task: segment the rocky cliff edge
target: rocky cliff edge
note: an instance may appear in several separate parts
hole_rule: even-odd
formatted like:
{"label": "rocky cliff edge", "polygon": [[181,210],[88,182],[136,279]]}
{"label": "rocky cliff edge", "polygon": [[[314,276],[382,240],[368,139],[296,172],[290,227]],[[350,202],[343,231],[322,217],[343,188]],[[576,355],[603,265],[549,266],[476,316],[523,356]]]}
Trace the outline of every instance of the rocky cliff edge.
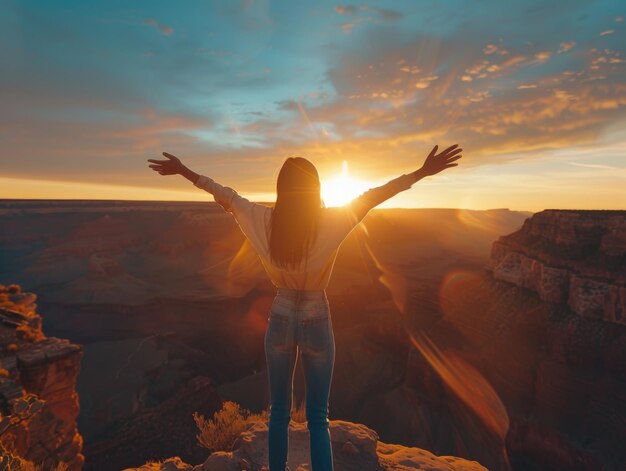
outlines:
{"label": "rocky cliff edge", "polygon": [[79,471],[85,462],[82,452],[83,439],[78,431],[76,419],[79,412],[78,395],[75,388],[83,352],[82,347],[63,339],[45,336],[41,329],[42,321],[36,310],[37,296],[33,293],[22,292],[19,285],[0,285],[0,469],[22,469],[26,467],[22,459],[41,466],[46,470],[65,465],[68,471]]}
{"label": "rocky cliff edge", "polygon": [[[452,471],[488,471],[485,467],[476,462],[450,456],[437,456],[427,451],[417,448],[379,442],[377,433],[364,425],[340,420],[331,420],[329,427],[331,438],[335,471],[407,471],[411,470]],[[268,432],[267,423],[262,421],[250,422],[234,443],[232,451],[221,451],[212,453],[204,463],[195,466],[185,463],[176,456],[161,462],[150,462],[138,468],[128,468],[123,471],[172,471],[176,470],[197,471],[268,471],[267,438]],[[311,470],[309,443],[309,434],[305,423],[292,422],[289,427],[289,451],[288,466],[291,471],[302,471]]]}

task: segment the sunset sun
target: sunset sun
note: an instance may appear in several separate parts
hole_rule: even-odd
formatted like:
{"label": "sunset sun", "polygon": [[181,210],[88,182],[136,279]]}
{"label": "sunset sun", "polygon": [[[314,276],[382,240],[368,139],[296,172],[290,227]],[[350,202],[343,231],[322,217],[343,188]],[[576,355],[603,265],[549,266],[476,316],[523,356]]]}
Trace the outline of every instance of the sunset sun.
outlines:
{"label": "sunset sun", "polygon": [[342,206],[348,203],[364,191],[369,188],[366,182],[355,180],[348,175],[348,168],[347,161],[343,161],[342,168],[342,172],[322,181],[321,195],[327,207]]}

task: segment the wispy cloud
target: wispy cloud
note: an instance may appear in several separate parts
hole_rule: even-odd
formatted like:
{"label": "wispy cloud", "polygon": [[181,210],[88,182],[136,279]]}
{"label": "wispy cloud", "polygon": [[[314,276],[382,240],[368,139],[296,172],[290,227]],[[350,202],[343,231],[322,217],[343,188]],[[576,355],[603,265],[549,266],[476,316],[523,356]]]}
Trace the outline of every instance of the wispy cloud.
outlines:
{"label": "wispy cloud", "polygon": [[564,162],[566,163],[575,166],[587,168],[607,169],[612,170],[624,170],[624,168],[613,166],[601,164],[592,164],[569,161]]}
{"label": "wispy cloud", "polygon": [[576,44],[576,42],[572,41],[568,41],[570,42],[562,42],[561,41],[560,46],[557,52],[558,53],[560,54],[568,51],[573,48]]}
{"label": "wispy cloud", "polygon": [[495,44],[487,44],[483,49],[484,54],[488,55],[492,54],[497,53],[501,55],[505,55],[508,54],[508,51],[500,46]]}
{"label": "wispy cloud", "polygon": [[358,9],[356,6],[352,5],[346,5],[344,6],[337,6],[336,5],[335,10],[338,14],[345,15],[351,15],[357,13]]}
{"label": "wispy cloud", "polygon": [[341,15],[355,15],[361,12],[372,12],[376,13],[378,18],[387,21],[395,21],[404,18],[404,14],[397,11],[384,8],[373,7],[365,4],[357,6],[350,5],[335,6],[335,12]]}
{"label": "wispy cloud", "polygon": [[156,20],[152,18],[148,18],[144,20],[144,24],[147,25],[155,27],[161,34],[166,36],[170,36],[174,33],[174,29],[170,26],[165,24],[160,23]]}

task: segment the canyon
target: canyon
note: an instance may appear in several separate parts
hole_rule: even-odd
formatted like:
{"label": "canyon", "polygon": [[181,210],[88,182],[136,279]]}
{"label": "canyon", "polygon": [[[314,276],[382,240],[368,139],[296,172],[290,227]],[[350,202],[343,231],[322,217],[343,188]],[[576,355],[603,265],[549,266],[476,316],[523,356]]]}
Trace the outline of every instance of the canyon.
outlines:
{"label": "canyon", "polygon": [[[375,429],[382,441],[477,461],[489,469],[618,469],[623,459],[625,379],[626,342],[624,322],[624,211],[547,210],[535,214],[505,210],[375,209],[342,245],[328,292],[335,331],[336,359],[330,403],[330,419],[354,422]],[[6,229],[0,235],[0,281],[17,282],[38,294],[46,332],[80,345],[84,356],[76,387],[82,404],[77,426],[84,438],[85,469],[106,469],[105,463],[137,467],[148,460],[179,456],[187,463],[201,463],[207,452],[196,445],[191,408],[210,416],[224,400],[232,400],[255,412],[264,409],[268,401],[262,337],[274,292],[257,258],[230,216],[212,203],[97,202],[0,204],[0,220]],[[182,438],[170,447],[159,428],[181,416],[176,428]],[[294,401],[304,400],[304,383],[299,362],[294,383]]]}

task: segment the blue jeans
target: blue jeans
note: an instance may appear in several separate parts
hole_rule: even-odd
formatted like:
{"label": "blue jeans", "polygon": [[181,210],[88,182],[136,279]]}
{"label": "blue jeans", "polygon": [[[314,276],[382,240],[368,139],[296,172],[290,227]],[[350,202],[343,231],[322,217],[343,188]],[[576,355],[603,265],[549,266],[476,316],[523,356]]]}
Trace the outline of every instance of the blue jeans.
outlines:
{"label": "blue jeans", "polygon": [[333,471],[333,460],[329,430],[328,403],[335,357],[335,345],[329,306],[325,291],[308,291],[283,288],[278,288],[270,312],[268,325],[265,335],[265,349],[268,371],[270,395],[270,405],[268,439],[270,471],[284,471],[287,463],[288,451],[288,427],[291,417],[293,376],[299,351],[304,373],[306,389],[306,416],[309,433],[312,471]]}

